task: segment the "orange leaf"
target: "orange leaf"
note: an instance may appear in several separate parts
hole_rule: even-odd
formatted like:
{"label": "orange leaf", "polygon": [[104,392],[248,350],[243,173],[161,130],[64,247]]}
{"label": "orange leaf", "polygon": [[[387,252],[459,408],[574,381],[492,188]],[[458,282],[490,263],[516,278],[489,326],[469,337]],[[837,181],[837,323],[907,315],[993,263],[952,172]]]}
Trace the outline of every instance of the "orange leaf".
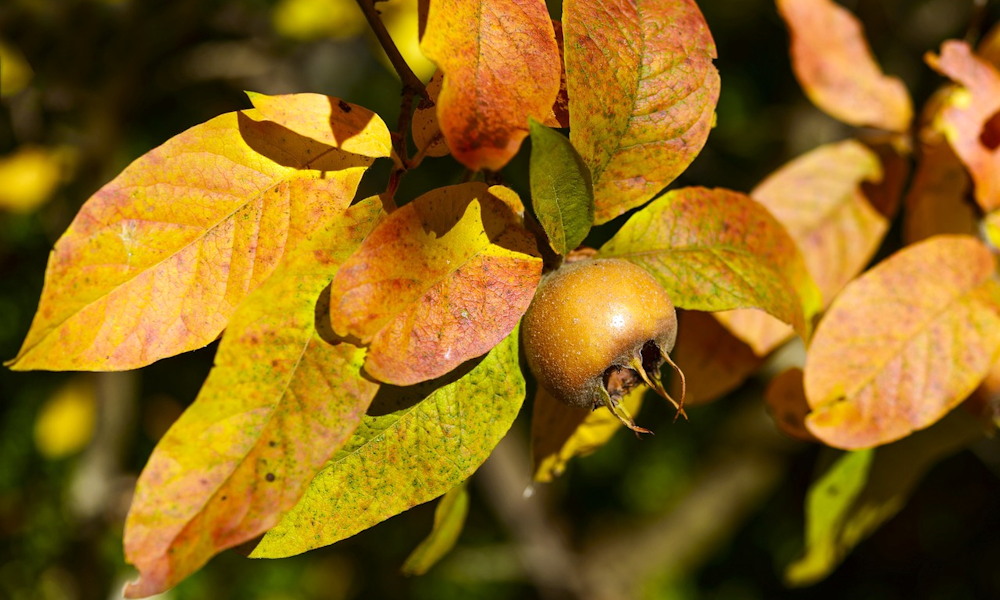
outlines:
{"label": "orange leaf", "polygon": [[[585,456],[595,451],[608,442],[615,433],[623,427],[622,422],[609,410],[602,408],[593,411],[564,405],[539,386],[535,397],[532,419],[532,450],[535,481],[550,482],[563,473],[571,459],[577,456]],[[633,417],[638,413],[647,388],[641,386],[634,389],[621,400],[626,410]]]}
{"label": "orange leaf", "polygon": [[996,263],[988,248],[972,237],[962,236],[937,236],[900,251],[847,285],[818,326],[808,353],[805,369],[805,392],[812,410],[806,422],[810,431],[828,445],[856,450],[890,442],[933,424],[966,398],[986,375],[1000,353],[1000,285],[995,278]]}
{"label": "orange leaf", "polygon": [[528,135],[528,117],[543,121],[551,111],[559,89],[561,65],[552,24],[544,0],[431,0],[420,49],[444,72],[443,87],[437,103],[438,119],[448,145],[456,159],[470,169],[500,169],[516,154],[522,141]]}
{"label": "orange leaf", "polygon": [[126,588],[126,597],[142,597],[164,591],[203,565],[215,553],[254,538],[273,526],[297,501],[315,474],[356,429],[378,387],[360,374],[364,351],[346,343],[331,345],[315,330],[315,302],[341,263],[379,219],[382,207],[375,197],[351,207],[280,269],[239,307],[221,343],[212,370],[196,400],[159,442],[138,482],[125,530],[125,557],[140,570],[140,579]]}
{"label": "orange leaf", "polygon": [[883,177],[878,155],[856,140],[847,140],[817,148],[793,160],[772,174],[751,192],[751,196],[762,204],[783,224],[802,252],[808,268],[827,303],[849,281],[862,271],[874,254],[888,229],[888,221],[872,207],[862,192],[861,185],[864,181],[877,182]]}
{"label": "orange leaf", "polygon": [[909,183],[912,155],[908,135],[894,135],[881,141],[872,140],[867,148],[876,154],[881,166],[882,178],[878,181],[864,181],[861,186],[863,195],[879,213],[891,222],[898,212],[903,198],[903,193]]}
{"label": "orange leaf", "polygon": [[714,318],[739,340],[748,346],[756,356],[763,357],[789,340],[794,334],[794,330],[791,326],[761,310],[755,309],[739,309],[730,311],[724,311],[713,313]]}
{"label": "orange leaf", "polygon": [[1000,72],[986,61],[974,55],[966,42],[948,41],[942,45],[940,57],[929,53],[926,58],[931,67],[962,86],[953,90],[943,102],[936,127],[942,131],[960,159],[965,163],[975,184],[975,198],[985,212],[1000,208],[1000,137],[996,132],[997,116],[1000,111]]}
{"label": "orange leaf", "polygon": [[368,238],[337,274],[331,288],[332,324],[340,335],[354,335],[369,346],[365,368],[373,377],[389,383],[407,385],[443,375],[462,362],[485,353],[509,333],[526,310],[542,273],[532,237],[526,232],[508,204],[511,191],[501,187],[490,188],[479,182],[436,189],[393,212]]}
{"label": "orange leaf", "polygon": [[974,234],[976,230],[976,209],[965,199],[971,187],[971,181],[964,166],[945,141],[933,141],[923,140],[915,174],[905,199],[904,238],[907,243],[914,243],[938,234]]}
{"label": "orange leaf", "polygon": [[806,399],[803,384],[803,371],[799,367],[794,367],[780,373],[771,380],[765,392],[765,399],[767,407],[779,429],[791,437],[805,441],[816,441],[815,437],[806,427],[805,420],[810,408]]}
{"label": "orange leaf", "polygon": [[[694,405],[708,403],[739,387],[746,379],[762,365],[763,359],[756,355],[749,345],[737,338],[719,323],[712,314],[696,311],[684,311],[679,315],[678,337],[672,356],[686,376],[686,405]],[[671,393],[676,399],[680,393],[680,383],[678,378],[672,378]]]}
{"label": "orange leaf", "polygon": [[[822,146],[790,162],[772,174],[751,192],[751,196],[765,206],[785,227],[800,249],[810,271],[826,303],[870,261],[888,229],[888,222],[867,200],[862,190],[863,181],[880,181],[882,173],[878,156],[860,142],[847,140],[842,142]],[[758,310],[740,310],[716,314],[717,318],[740,339],[750,344],[756,354],[763,356],[788,339],[793,334],[789,326]]]}
{"label": "orange leaf", "polygon": [[554,102],[549,116],[544,123],[547,126],[555,128],[567,128],[570,126],[569,113],[569,105],[564,58],[564,37],[561,22],[554,19],[552,22],[559,53],[560,75],[560,84],[558,93]]}
{"label": "orange leaf", "polygon": [[850,12],[829,0],[777,0],[778,8],[790,31],[792,66],[796,76],[807,95],[814,104],[833,117],[851,125],[875,127],[894,132],[907,132],[914,113],[909,95],[901,79],[884,75],[872,55],[859,22]]}
{"label": "orange leaf", "polygon": [[[219,336],[239,302],[270,275],[281,256],[301,239],[311,235],[314,224],[342,211],[352,199],[361,176],[373,159],[354,155],[297,135],[260,117],[256,110],[225,114],[178,135],[134,162],[87,201],[51,254],[39,308],[20,353],[11,363],[12,369],[93,370],[131,369],[208,344]],[[355,108],[356,113],[366,112],[368,121],[381,122],[375,114]]]}
{"label": "orange leaf", "polygon": [[705,21],[694,0],[630,0],[614,3],[597,0],[565,0],[563,20],[567,85],[570,105],[571,141],[591,170],[595,189],[596,223],[603,223],[651,199],[688,167],[704,145],[712,125],[720,88],[718,73],[712,63],[717,51]]}

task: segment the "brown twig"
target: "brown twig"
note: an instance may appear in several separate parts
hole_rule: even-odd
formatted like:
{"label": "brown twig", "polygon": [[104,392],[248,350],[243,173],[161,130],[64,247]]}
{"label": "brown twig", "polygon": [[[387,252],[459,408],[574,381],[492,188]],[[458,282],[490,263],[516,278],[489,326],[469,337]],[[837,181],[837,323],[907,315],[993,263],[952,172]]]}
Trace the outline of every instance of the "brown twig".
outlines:
{"label": "brown twig", "polygon": [[399,51],[381,20],[379,12],[374,5],[376,0],[356,0],[377,39],[385,51],[391,63],[402,81],[405,95],[408,89],[411,93],[419,94],[423,98],[429,100],[424,84],[412,71]]}
{"label": "brown twig", "polygon": [[987,14],[987,0],[973,0],[972,14],[969,20],[966,32],[965,39],[969,44],[974,45],[977,43],[983,34],[983,29]]}
{"label": "brown twig", "polygon": [[541,597],[554,600],[594,600],[582,584],[582,577],[576,567],[577,558],[568,547],[562,533],[548,518],[537,494],[525,494],[524,490],[531,484],[531,473],[527,462],[528,446],[516,429],[512,429],[496,448],[480,470],[476,482],[483,487],[487,499],[512,536],[526,573],[534,582]]}
{"label": "brown twig", "polygon": [[658,518],[644,520],[633,525],[620,524],[618,529],[591,537],[581,559],[586,588],[598,598],[605,599],[635,597],[637,588],[656,574],[670,574],[682,577],[700,568],[718,546],[753,513],[780,482],[789,454],[799,446],[779,436],[759,405],[738,410],[721,429],[712,455],[705,461],[688,492]]}
{"label": "brown twig", "polygon": [[379,11],[375,7],[376,0],[356,0],[370,27],[400,78],[403,85],[399,119],[397,123],[397,132],[392,136],[395,155],[396,167],[390,176],[386,191],[390,196],[394,195],[403,176],[413,165],[408,157],[408,136],[414,108],[414,97],[419,96],[427,102],[431,102],[425,86],[412,71],[395,44],[380,17]]}

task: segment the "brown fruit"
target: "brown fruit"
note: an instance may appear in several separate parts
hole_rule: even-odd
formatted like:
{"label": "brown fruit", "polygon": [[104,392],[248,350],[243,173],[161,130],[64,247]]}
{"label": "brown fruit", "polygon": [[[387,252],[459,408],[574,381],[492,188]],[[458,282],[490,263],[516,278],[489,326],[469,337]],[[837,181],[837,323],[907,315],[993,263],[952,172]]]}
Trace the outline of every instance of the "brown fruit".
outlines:
{"label": "brown fruit", "polygon": [[675,344],[677,323],[674,306],[664,288],[645,269],[621,259],[592,259],[566,264],[550,274],[542,281],[522,322],[522,337],[527,360],[539,384],[556,398],[571,406],[594,409],[604,405],[634,431],[649,432],[635,424],[618,401],[629,391],[644,382],[669,401],[683,414],[683,405],[670,398],[660,382],[659,371],[665,360],[676,369],[668,354]]}

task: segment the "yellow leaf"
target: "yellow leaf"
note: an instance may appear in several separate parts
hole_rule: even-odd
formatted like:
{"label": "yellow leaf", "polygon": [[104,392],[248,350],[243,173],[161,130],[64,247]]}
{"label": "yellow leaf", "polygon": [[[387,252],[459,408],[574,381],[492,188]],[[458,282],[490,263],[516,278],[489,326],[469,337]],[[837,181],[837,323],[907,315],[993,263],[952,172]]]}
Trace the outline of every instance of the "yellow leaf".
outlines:
{"label": "yellow leaf", "polygon": [[78,376],[61,387],[43,406],[36,420],[34,430],[35,444],[41,454],[50,459],[62,458],[81,450],[92,439],[96,417],[96,391],[94,383],[90,377]]}
{"label": "yellow leaf", "polygon": [[[534,480],[541,482],[549,482],[561,475],[572,458],[589,454],[603,446],[624,424],[609,410],[602,408],[593,411],[568,406],[555,399],[540,386],[535,397],[532,421],[532,450],[534,465]],[[623,397],[622,403],[629,414],[635,417],[641,406],[644,393],[648,390],[645,386],[639,386]]]}
{"label": "yellow leaf", "polygon": [[[187,130],[137,160],[88,200],[50,254],[40,305],[20,353],[10,364],[12,369],[111,370],[138,368],[159,359],[203,346],[215,340],[242,299],[268,278],[282,257],[350,203],[363,173],[374,159],[339,149],[359,140],[360,152],[389,146],[387,131],[378,116],[355,106],[345,115],[337,99],[313,95],[268,97],[257,95],[254,100],[266,105],[267,113],[302,131],[299,135],[252,110],[225,114]],[[326,106],[324,135],[315,116],[298,113],[318,104]]]}
{"label": "yellow leaf", "polygon": [[33,71],[20,50],[0,39],[0,98],[12,96],[24,89],[33,77]]}
{"label": "yellow leaf", "polygon": [[272,17],[275,29],[280,35],[299,40],[311,40],[327,37],[334,39],[344,40],[359,36],[367,26],[364,17],[356,3],[343,0],[281,0],[275,7]]}
{"label": "yellow leaf", "polygon": [[[699,311],[683,311],[679,316],[678,337],[673,353],[675,361],[686,376],[686,405],[696,405],[710,402],[739,387],[763,363],[763,359],[752,350],[750,346],[725,328],[716,317],[721,313],[707,313]],[[671,380],[671,394],[678,398],[681,392],[679,377]]]}
{"label": "yellow leaf", "polygon": [[[385,27],[405,61],[417,77],[423,81],[428,81],[435,72],[435,65],[421,52],[418,28],[418,0],[387,0],[377,4]],[[394,74],[395,72],[381,45],[378,45],[378,57]]]}
{"label": "yellow leaf", "polygon": [[126,560],[138,568],[141,577],[126,588],[126,597],[140,597],[164,591],[201,566],[215,553],[256,537],[276,523],[282,512],[292,507],[325,461],[354,433],[378,387],[360,374],[364,351],[347,343],[330,344],[316,327],[316,300],[341,263],[380,218],[381,204],[376,196],[348,208],[296,253],[283,262],[280,269],[240,305],[219,346],[212,371],[197,398],[159,442],[140,477],[126,522],[124,540]]}
{"label": "yellow leaf", "polygon": [[11,211],[24,213],[31,212],[50,199],[60,182],[64,155],[56,151],[34,146],[20,146],[14,153],[0,158],[0,207]]}

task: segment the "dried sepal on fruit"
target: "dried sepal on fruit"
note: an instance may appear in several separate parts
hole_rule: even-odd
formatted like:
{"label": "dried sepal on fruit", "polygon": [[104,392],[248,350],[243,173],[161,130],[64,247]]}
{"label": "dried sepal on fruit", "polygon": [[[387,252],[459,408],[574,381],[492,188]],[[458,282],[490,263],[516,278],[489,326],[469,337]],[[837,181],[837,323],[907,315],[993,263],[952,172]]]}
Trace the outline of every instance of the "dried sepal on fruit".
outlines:
{"label": "dried sepal on fruit", "polygon": [[666,362],[676,369],[683,382],[683,375],[668,355],[676,340],[677,324],[675,309],[666,291],[648,272],[633,263],[619,259],[592,259],[565,264],[543,280],[522,322],[522,333],[527,361],[539,384],[561,401],[575,407],[596,409],[604,405],[634,432],[649,433],[647,429],[637,426],[619,400],[633,388],[644,383],[670,402],[683,416],[683,390],[680,402],[674,400],[665,390],[660,379],[660,368]]}

